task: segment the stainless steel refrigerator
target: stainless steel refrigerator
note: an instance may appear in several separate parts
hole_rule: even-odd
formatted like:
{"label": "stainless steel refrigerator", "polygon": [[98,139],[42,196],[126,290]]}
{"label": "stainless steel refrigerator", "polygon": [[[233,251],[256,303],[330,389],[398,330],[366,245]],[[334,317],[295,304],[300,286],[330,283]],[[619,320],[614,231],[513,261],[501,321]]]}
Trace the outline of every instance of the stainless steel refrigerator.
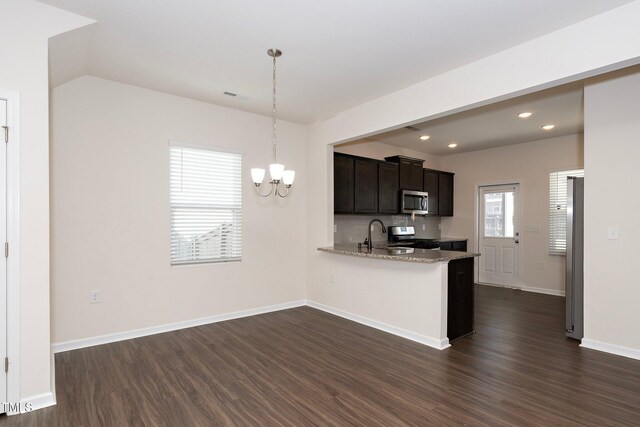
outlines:
{"label": "stainless steel refrigerator", "polygon": [[567,184],[567,215],[566,238],[567,245],[566,256],[566,279],[565,283],[566,299],[566,313],[565,328],[567,337],[581,340],[584,334],[583,329],[583,256],[584,216],[584,178],[569,177]]}

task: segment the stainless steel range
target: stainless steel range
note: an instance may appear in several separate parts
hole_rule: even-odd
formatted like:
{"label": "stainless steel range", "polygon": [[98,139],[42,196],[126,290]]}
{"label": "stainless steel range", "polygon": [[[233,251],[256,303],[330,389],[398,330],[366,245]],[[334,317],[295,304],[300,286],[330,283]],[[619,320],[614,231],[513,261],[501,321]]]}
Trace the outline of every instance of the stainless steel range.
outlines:
{"label": "stainless steel range", "polygon": [[388,241],[390,244],[423,249],[440,249],[440,243],[434,239],[421,239],[415,237],[415,226],[390,226],[388,229]]}

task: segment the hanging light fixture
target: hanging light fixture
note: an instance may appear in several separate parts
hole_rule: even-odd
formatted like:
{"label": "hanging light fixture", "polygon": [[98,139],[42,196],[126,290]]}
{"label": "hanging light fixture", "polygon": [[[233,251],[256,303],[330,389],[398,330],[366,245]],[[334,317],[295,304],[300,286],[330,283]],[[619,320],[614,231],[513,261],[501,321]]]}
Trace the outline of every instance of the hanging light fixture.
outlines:
{"label": "hanging light fixture", "polygon": [[[278,49],[269,49],[267,52],[269,56],[273,58],[273,97],[272,110],[273,116],[272,137],[273,163],[269,164],[269,169],[271,180],[267,182],[271,185],[269,193],[265,194],[261,193],[260,188],[262,187],[265,173],[265,169],[259,168],[251,168],[251,174],[255,186],[257,194],[263,197],[267,197],[271,195],[277,195],[283,198],[289,194],[289,190],[294,181],[295,171],[291,170],[285,170],[285,165],[277,163],[277,134],[276,111],[276,58],[280,57],[283,53]],[[284,190],[280,190],[280,184],[284,185]]]}

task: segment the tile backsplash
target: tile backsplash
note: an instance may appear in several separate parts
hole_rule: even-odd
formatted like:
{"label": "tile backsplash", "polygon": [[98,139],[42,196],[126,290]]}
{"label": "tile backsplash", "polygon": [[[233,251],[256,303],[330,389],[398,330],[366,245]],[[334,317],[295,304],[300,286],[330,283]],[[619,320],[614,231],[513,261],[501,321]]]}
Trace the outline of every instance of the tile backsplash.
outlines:
{"label": "tile backsplash", "polygon": [[[416,216],[415,221],[412,221],[410,216],[406,215],[334,215],[334,244],[354,243],[363,242],[367,234],[367,226],[372,219],[380,219],[386,226],[395,225],[414,225],[416,232],[416,237],[421,238],[440,238],[440,217],[432,217]],[[372,240],[375,242],[387,240],[387,235],[382,233],[380,225],[375,223],[372,233]]]}

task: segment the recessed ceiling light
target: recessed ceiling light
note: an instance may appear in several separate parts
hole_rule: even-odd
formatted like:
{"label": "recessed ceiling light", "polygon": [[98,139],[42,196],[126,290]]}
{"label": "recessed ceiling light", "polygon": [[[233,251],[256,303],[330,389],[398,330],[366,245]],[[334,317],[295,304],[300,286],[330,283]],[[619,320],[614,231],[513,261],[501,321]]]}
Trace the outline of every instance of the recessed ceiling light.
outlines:
{"label": "recessed ceiling light", "polygon": [[547,124],[547,125],[542,126],[542,129],[547,131],[551,130],[555,128],[555,125],[551,124]]}
{"label": "recessed ceiling light", "polygon": [[421,137],[420,135],[420,140],[425,141],[429,140],[430,138],[430,136],[428,135],[422,135]]}
{"label": "recessed ceiling light", "polygon": [[533,113],[529,112],[521,112],[523,113],[519,113],[518,116],[520,118],[527,118],[531,117]]}
{"label": "recessed ceiling light", "polygon": [[457,147],[457,143],[452,143],[448,144],[449,149],[450,148],[454,148]]}

